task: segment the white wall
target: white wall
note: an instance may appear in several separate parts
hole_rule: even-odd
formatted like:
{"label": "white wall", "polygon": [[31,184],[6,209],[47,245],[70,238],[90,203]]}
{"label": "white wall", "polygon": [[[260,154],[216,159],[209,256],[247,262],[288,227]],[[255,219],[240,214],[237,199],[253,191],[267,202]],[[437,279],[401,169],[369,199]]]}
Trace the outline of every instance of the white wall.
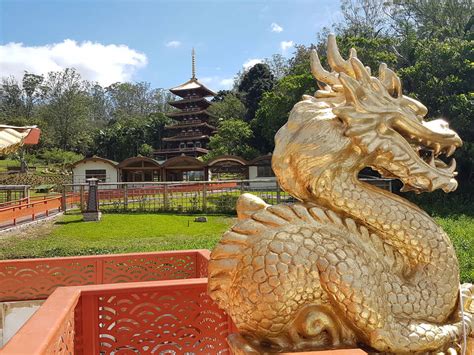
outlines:
{"label": "white wall", "polygon": [[87,160],[76,165],[73,169],[73,183],[75,184],[82,183],[86,183],[86,170],[106,170],[106,182],[114,183],[118,182],[118,169],[107,163],[99,160]]}
{"label": "white wall", "polygon": [[[250,188],[259,188],[263,189],[268,188],[275,188],[276,186],[276,177],[257,177],[257,166],[249,166],[249,180],[257,180],[249,183]],[[262,180],[264,181],[258,182],[258,181],[258,180]]]}

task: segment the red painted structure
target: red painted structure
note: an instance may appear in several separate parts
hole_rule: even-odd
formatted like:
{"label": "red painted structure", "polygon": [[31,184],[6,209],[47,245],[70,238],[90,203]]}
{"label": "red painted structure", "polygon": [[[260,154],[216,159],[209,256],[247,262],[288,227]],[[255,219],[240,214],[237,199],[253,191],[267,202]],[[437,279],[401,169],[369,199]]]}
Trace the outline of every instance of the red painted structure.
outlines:
{"label": "red painted structure", "polygon": [[[2,350],[2,354],[155,354],[229,354],[230,350],[226,341],[227,334],[236,330],[231,320],[207,295],[207,265],[209,257],[209,250],[184,251],[59,258],[16,260],[0,260],[0,301],[15,300],[40,299],[50,295],[39,309]],[[313,353],[328,355],[367,354],[359,349]]]}
{"label": "red painted structure", "polygon": [[21,220],[34,220],[39,216],[47,216],[52,212],[57,212],[61,210],[61,195],[56,196],[32,198],[26,198],[2,204],[0,208],[0,225],[16,225]]}

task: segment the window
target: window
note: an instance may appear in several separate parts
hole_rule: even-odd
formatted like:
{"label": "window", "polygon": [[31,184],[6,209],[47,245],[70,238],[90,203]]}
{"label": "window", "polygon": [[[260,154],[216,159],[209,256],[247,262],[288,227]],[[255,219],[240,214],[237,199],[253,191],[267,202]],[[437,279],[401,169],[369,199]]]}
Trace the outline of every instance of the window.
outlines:
{"label": "window", "polygon": [[200,148],[201,148],[201,142],[197,141],[196,143],[195,141],[195,147]]}
{"label": "window", "polygon": [[91,178],[95,178],[99,179],[100,182],[106,182],[106,170],[104,169],[98,169],[94,170],[86,170],[85,172],[86,176],[86,180]]}
{"label": "window", "polygon": [[186,148],[186,144],[183,142],[182,141],[179,145],[179,149],[185,149]]}
{"label": "window", "polygon": [[266,165],[264,166],[257,166],[257,177],[274,177],[275,175],[271,167],[272,166]]}

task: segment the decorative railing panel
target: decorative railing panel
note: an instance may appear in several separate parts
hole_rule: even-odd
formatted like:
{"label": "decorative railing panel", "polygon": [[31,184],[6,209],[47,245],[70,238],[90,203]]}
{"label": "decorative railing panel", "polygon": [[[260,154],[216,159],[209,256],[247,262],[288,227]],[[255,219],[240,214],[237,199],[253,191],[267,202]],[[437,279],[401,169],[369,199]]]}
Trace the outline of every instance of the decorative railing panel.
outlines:
{"label": "decorative railing panel", "polygon": [[178,279],[196,278],[196,254],[189,254],[187,255],[165,256],[156,257],[156,255],[132,255],[128,257],[123,257],[119,259],[115,258],[107,258],[103,260],[103,279],[102,283],[112,283],[131,282]]}
{"label": "decorative railing panel", "polygon": [[0,301],[13,301],[43,299],[47,298],[56,288],[62,286],[85,285],[98,283],[97,276],[97,261],[92,258],[49,258],[45,259],[5,260],[0,261]]}
{"label": "decorative railing panel", "polygon": [[165,288],[150,287],[147,291],[119,290],[115,292],[103,292],[98,298],[98,321],[99,353],[104,354],[115,354],[119,352],[146,354],[201,354],[205,353],[219,354],[228,353],[228,347],[225,340],[229,330],[229,321],[227,315],[216,306],[206,293],[206,282],[190,286],[185,289],[169,285]]}
{"label": "decorative railing panel", "polygon": [[146,253],[139,253],[77,257],[13,260],[0,260],[0,301],[17,301],[22,300],[45,299],[58,287],[67,286],[161,280],[183,279],[201,277],[202,268],[207,268],[207,259],[208,251],[193,250],[188,251]]}

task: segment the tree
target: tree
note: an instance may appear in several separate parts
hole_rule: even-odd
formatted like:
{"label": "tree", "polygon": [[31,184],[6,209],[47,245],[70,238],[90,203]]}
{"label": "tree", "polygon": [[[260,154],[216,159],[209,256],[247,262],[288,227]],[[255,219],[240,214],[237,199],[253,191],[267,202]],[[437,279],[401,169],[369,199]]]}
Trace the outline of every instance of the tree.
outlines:
{"label": "tree", "polygon": [[405,36],[407,32],[414,30],[418,38],[443,40],[449,38],[464,38],[471,30],[473,14],[473,4],[472,0],[397,0],[391,5],[387,5],[391,16],[393,20],[393,28],[399,36]]}
{"label": "tree", "polygon": [[141,145],[138,151],[139,155],[146,157],[153,157],[153,152],[154,150],[152,146],[146,143],[145,143]]}
{"label": "tree", "polygon": [[245,106],[237,96],[233,93],[228,93],[222,100],[215,102],[210,106],[209,111],[211,114],[217,118],[217,122],[210,122],[215,125],[221,120],[226,120],[234,118],[244,119],[246,112]]}
{"label": "tree", "polygon": [[208,160],[220,155],[234,155],[241,156],[247,159],[253,158],[257,155],[257,151],[249,145],[249,142],[252,137],[252,131],[248,123],[239,119],[229,119],[220,123],[218,132],[210,138],[209,147],[212,150],[204,157]]}
{"label": "tree", "polygon": [[285,57],[280,54],[273,54],[271,58],[265,58],[264,63],[268,65],[272,74],[273,74],[274,78],[278,80],[288,74],[289,68],[289,61]]}
{"label": "tree", "polygon": [[389,19],[385,11],[388,5],[385,1],[377,0],[341,0],[341,12],[344,19],[344,22],[335,26],[337,33],[342,35],[353,36],[368,38],[375,38],[384,33],[387,28],[387,23]]}
{"label": "tree", "polygon": [[228,94],[232,93],[232,91],[228,90],[220,90],[218,91],[217,91],[216,95],[212,98],[211,102],[219,102],[223,100]]}
{"label": "tree", "polygon": [[314,94],[316,87],[316,81],[310,73],[297,75],[288,75],[279,81],[273,90],[264,94],[254,119],[250,124],[254,132],[255,138],[253,142],[255,147],[262,153],[267,153],[272,151],[274,147],[274,137],[279,128],[285,124],[288,119],[289,113],[295,104],[300,101],[303,94]]}
{"label": "tree", "polygon": [[161,89],[152,89],[149,83],[143,82],[137,83],[116,83],[106,88],[107,94],[114,119],[119,120],[125,117],[138,116],[145,116],[151,113],[158,112],[168,112],[170,109],[167,103],[171,98],[171,94],[167,94]]}
{"label": "tree", "polygon": [[254,118],[256,110],[264,92],[271,90],[274,84],[274,78],[267,64],[259,63],[250,68],[244,75],[238,87],[238,91],[242,98],[242,100],[246,107],[247,111],[244,120],[249,121]]}
{"label": "tree", "polygon": [[48,125],[46,130],[50,135],[54,146],[66,150],[74,150],[80,152],[86,152],[89,148],[92,138],[91,133],[94,127],[88,124],[89,112],[88,82],[82,80],[78,72],[73,69],[65,69],[64,71],[58,72],[50,72],[41,88],[45,103],[41,111],[41,115],[43,119]]}
{"label": "tree", "polygon": [[25,115],[28,121],[30,120],[33,114],[34,105],[36,101],[40,98],[40,86],[45,78],[41,75],[37,75],[26,72],[25,73],[22,80],[22,84],[23,90],[25,94]]}
{"label": "tree", "polygon": [[24,114],[25,110],[24,111],[23,93],[21,88],[17,80],[13,77],[3,77],[2,80],[0,98],[1,107],[0,111],[2,122],[9,124],[28,124]]}

